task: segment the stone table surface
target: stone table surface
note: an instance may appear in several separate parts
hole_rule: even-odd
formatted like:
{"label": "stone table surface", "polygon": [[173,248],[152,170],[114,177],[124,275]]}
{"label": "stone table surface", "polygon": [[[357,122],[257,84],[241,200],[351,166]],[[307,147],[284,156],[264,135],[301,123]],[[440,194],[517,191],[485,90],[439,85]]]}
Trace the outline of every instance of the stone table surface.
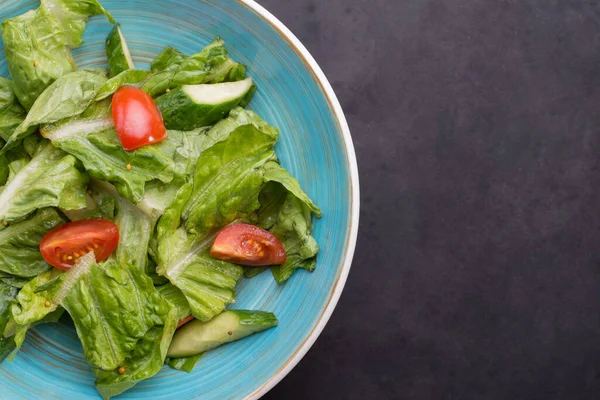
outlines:
{"label": "stone table surface", "polygon": [[332,82],[349,120],[359,160],[362,195],[361,225],[355,261],[340,303],[324,332],[302,362],[265,399],[599,399],[600,395],[600,2],[559,0],[542,1],[474,0],[258,0],[288,26],[310,50]]}

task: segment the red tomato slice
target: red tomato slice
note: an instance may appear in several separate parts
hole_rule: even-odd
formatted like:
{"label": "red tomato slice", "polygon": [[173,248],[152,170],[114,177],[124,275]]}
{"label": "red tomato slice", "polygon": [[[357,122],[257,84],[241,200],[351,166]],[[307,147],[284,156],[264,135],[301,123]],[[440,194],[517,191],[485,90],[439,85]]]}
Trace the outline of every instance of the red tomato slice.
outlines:
{"label": "red tomato slice", "polygon": [[140,147],[159,142],[167,137],[166,129],[160,111],[151,97],[145,92],[140,89],[130,86],[123,86],[117,90],[112,99],[112,113],[117,133],[124,149],[128,151],[134,150]]}
{"label": "red tomato slice", "polygon": [[181,319],[178,323],[177,329],[186,324],[194,319],[194,317],[193,315],[189,315],[188,317]]}
{"label": "red tomato slice", "polygon": [[40,250],[44,259],[51,265],[62,270],[67,270],[77,263],[79,258],[91,251],[94,251],[96,259],[99,262],[107,259],[117,246],[119,239],[118,227],[115,223],[101,219],[92,219],[72,222],[62,225],[48,232],[43,238],[40,243]]}
{"label": "red tomato slice", "polygon": [[219,233],[214,242],[210,252],[211,256],[215,258],[247,266],[262,266],[282,264],[286,262],[286,253],[284,248],[280,241],[271,233],[256,226],[244,224],[237,224],[225,228]]}

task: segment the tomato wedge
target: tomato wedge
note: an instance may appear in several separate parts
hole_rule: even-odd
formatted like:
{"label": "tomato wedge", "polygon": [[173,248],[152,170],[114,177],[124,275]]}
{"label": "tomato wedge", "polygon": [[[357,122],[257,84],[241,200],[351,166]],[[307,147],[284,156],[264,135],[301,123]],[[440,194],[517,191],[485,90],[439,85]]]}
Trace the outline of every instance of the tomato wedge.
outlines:
{"label": "tomato wedge", "polygon": [[167,134],[161,113],[153,99],[145,92],[140,89],[130,86],[123,86],[116,91],[112,99],[112,112],[116,130],[124,150],[131,151],[140,147],[159,142],[166,138]]}
{"label": "tomato wedge", "polygon": [[49,264],[59,269],[67,270],[77,263],[78,259],[91,251],[94,251],[96,259],[99,262],[107,259],[116,248],[119,240],[119,234],[117,225],[113,222],[101,219],[86,220],[71,222],[60,226],[48,232],[42,239],[40,243],[40,250],[43,257]]}
{"label": "tomato wedge", "polygon": [[271,233],[256,226],[245,224],[236,224],[225,228],[219,233],[214,242],[210,252],[211,256],[215,258],[247,266],[265,266],[282,264],[286,262],[286,253],[284,248],[280,241]]}

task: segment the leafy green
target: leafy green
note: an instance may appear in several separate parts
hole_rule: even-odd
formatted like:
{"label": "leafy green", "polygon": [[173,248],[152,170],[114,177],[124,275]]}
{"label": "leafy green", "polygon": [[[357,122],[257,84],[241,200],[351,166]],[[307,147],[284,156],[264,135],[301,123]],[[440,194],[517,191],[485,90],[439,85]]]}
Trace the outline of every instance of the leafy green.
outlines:
{"label": "leafy green", "polygon": [[284,186],[285,188],[302,202],[308,206],[310,210],[316,214],[319,219],[322,215],[321,211],[301,188],[300,185],[296,179],[290,175],[288,171],[275,162],[270,162],[265,165],[265,173],[264,177],[266,182],[277,182]]}
{"label": "leafy green", "polygon": [[205,353],[189,357],[179,358],[167,358],[167,364],[172,368],[186,372],[192,372],[199,360],[203,357]]}
{"label": "leafy green", "polygon": [[43,210],[39,210],[36,214],[27,220],[12,225],[0,232],[0,273],[4,273],[12,276],[32,279],[36,276],[48,270],[50,267],[43,258],[39,250],[40,242],[44,235],[50,230],[67,222],[53,208],[48,208]]}
{"label": "leafy green", "polygon": [[44,0],[39,8],[13,18],[4,20],[2,24],[2,33],[9,70],[14,82],[16,96],[25,109],[29,110],[41,93],[57,79],[63,75],[76,70],[69,47],[74,48],[81,44],[87,18],[91,15],[105,14],[113,22],[112,18],[99,4],[96,0]]}
{"label": "leafy green", "polygon": [[38,125],[53,123],[83,113],[93,101],[98,91],[107,81],[106,77],[96,71],[83,70],[63,75],[42,92],[31,108],[24,121],[15,130],[5,145],[5,149],[13,147],[21,140],[32,133]]}
{"label": "leafy green", "polygon": [[96,370],[97,379],[96,386],[103,399],[108,399],[121,393],[132,387],[141,381],[149,378],[159,372],[163,364],[173,335],[177,325],[177,320],[174,312],[170,312],[164,319],[163,326],[156,326],[150,329],[138,343],[134,349],[123,363],[124,373],[120,374],[117,370],[109,371]]}
{"label": "leafy green", "polygon": [[105,182],[93,180],[91,187],[92,192],[103,198],[109,198],[113,200],[115,207],[115,212],[114,222],[119,226],[119,243],[115,253],[116,258],[121,264],[134,266],[141,271],[146,271],[146,267],[148,260],[148,245],[153,232],[154,222],[151,218],[140,209],[118,194],[115,188],[111,185]]}
{"label": "leafy green", "polygon": [[107,181],[115,185],[121,195],[134,203],[141,201],[143,197],[145,183],[152,180],[159,180],[166,183],[173,179],[173,161],[162,149],[166,144],[161,143],[143,147],[134,151],[128,152],[124,150],[114,128],[110,107],[110,98],[94,104],[80,116],[66,120],[50,126],[45,126],[42,130],[42,134],[58,147],[80,159],[88,173],[95,178]]}
{"label": "leafy green", "polygon": [[165,93],[167,89],[172,89],[178,86],[195,84],[228,82],[242,80],[245,76],[245,66],[237,63],[230,59],[221,39],[217,39],[198,53],[188,57],[170,47],[165,49],[152,64],[152,73],[140,87],[154,98]]}
{"label": "leafy green", "polygon": [[312,215],[310,207],[291,192],[289,192],[278,216],[276,224],[270,231],[274,235],[280,240],[286,249],[287,259],[286,264],[271,267],[272,274],[278,283],[281,284],[291,277],[294,271],[298,268],[302,268],[309,271],[314,271],[316,264],[316,256],[319,250],[319,246],[311,235],[312,229]]}
{"label": "leafy green", "polygon": [[10,304],[15,298],[19,290],[0,281],[0,362],[15,348],[14,338],[5,338],[3,334],[5,328],[10,318]]}
{"label": "leafy green", "polygon": [[[24,120],[27,114],[23,107],[19,104],[14,92],[14,87],[12,81],[4,78],[0,77],[0,138],[4,139],[4,141],[8,140],[13,132]],[[0,141],[0,148],[3,146],[2,141]],[[1,179],[0,180],[0,184],[2,184]]]}
{"label": "leafy green", "polygon": [[[228,304],[233,302],[235,298],[235,287],[243,272],[242,267],[212,258],[209,253],[209,248],[215,236],[200,240],[194,240],[187,235],[184,229],[180,229],[172,235],[161,242],[162,255],[167,257],[172,256],[158,270],[159,274],[166,276],[185,296],[188,301],[193,315],[199,320],[207,321],[222,312]],[[182,246],[176,249],[172,247],[169,255],[164,251],[171,246]]]}
{"label": "leafy green", "polygon": [[114,94],[121,86],[128,85],[137,85],[147,78],[150,73],[151,72],[147,71],[130,69],[124,71],[108,80],[98,91],[96,96],[95,101],[99,101],[104,99]]}
{"label": "leafy green", "polygon": [[191,315],[191,310],[188,302],[184,294],[177,287],[170,283],[168,283],[157,288],[163,297],[173,305],[176,311],[178,321],[183,319]]}
{"label": "leafy green", "polygon": [[[78,169],[78,160],[56,148],[51,143],[47,142],[42,145],[40,151],[27,163],[18,166],[18,172],[14,169],[5,186],[0,189],[0,220],[10,222],[25,216],[37,209],[54,206],[69,210],[74,209],[84,208],[86,204],[85,194],[88,177]],[[14,161],[10,167],[13,168]]]}
{"label": "leafy green", "polygon": [[259,208],[258,196],[264,183],[264,165],[268,162],[276,159],[274,151],[275,138],[264,134],[251,124],[240,127],[233,131],[227,140],[218,143],[202,153],[198,161],[198,166],[194,179],[194,186],[190,198],[182,211],[182,217],[185,221],[186,228],[191,232],[209,232],[226,225],[236,219],[248,217]]}
{"label": "leafy green", "polygon": [[69,47],[74,48],[79,47],[83,42],[83,34],[89,17],[95,15],[105,15],[109,21],[114,24],[115,22],[111,15],[107,12],[97,0],[42,0],[42,7],[47,7],[51,12],[64,30],[66,37],[66,42]]}
{"label": "leafy green", "polygon": [[71,221],[75,221],[98,218],[114,221],[115,215],[116,200],[113,197],[107,196],[100,193],[94,193],[89,188],[86,196],[87,204],[86,208],[79,210],[70,210],[72,211],[63,210],[63,212]]}
{"label": "leafy green", "polygon": [[106,50],[111,73],[111,77],[119,74],[124,71],[134,69],[134,66],[127,43],[121,32],[120,24],[117,24],[108,36],[106,40]]}
{"label": "leafy green", "polygon": [[41,274],[23,286],[17,295],[10,309],[11,314],[11,318],[4,331],[4,337],[10,337],[14,335],[14,342],[16,347],[9,359],[12,360],[24,342],[27,331],[32,327],[40,323],[49,322],[56,322],[64,310],[58,307],[63,294],[59,293],[37,292],[38,288],[46,284],[60,274],[59,270],[53,269]]}
{"label": "leafy green", "polygon": [[86,356],[92,367],[109,371],[119,368],[141,339],[154,327],[163,326],[172,308],[153,287],[152,282],[145,274],[136,268],[118,263],[113,258],[97,265],[92,252],[85,256],[72,268],[38,289],[36,295],[45,298],[53,304],[60,304],[68,311],[74,322]]}

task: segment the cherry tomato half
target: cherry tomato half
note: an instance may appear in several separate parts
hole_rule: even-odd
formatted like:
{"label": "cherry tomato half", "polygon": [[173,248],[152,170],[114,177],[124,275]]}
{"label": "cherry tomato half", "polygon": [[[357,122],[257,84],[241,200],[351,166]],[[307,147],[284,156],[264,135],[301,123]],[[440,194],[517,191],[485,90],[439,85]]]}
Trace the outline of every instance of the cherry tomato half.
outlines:
{"label": "cherry tomato half", "polygon": [[244,224],[236,224],[225,228],[219,233],[214,242],[210,252],[211,256],[215,258],[247,266],[262,266],[282,264],[286,262],[286,253],[284,248],[280,241],[271,233],[256,226]]}
{"label": "cherry tomato half", "polygon": [[119,239],[118,227],[115,223],[101,219],[93,219],[72,222],[62,225],[48,232],[42,239],[40,243],[40,250],[43,257],[50,265],[63,270],[67,270],[77,263],[79,258],[91,251],[94,251],[96,259],[99,262],[107,259],[117,246]]}
{"label": "cherry tomato half", "polygon": [[140,89],[130,86],[123,86],[116,91],[112,99],[112,113],[117,133],[124,149],[128,151],[131,151],[143,146],[159,142],[167,137],[167,132],[160,111],[151,97],[145,92]]}

